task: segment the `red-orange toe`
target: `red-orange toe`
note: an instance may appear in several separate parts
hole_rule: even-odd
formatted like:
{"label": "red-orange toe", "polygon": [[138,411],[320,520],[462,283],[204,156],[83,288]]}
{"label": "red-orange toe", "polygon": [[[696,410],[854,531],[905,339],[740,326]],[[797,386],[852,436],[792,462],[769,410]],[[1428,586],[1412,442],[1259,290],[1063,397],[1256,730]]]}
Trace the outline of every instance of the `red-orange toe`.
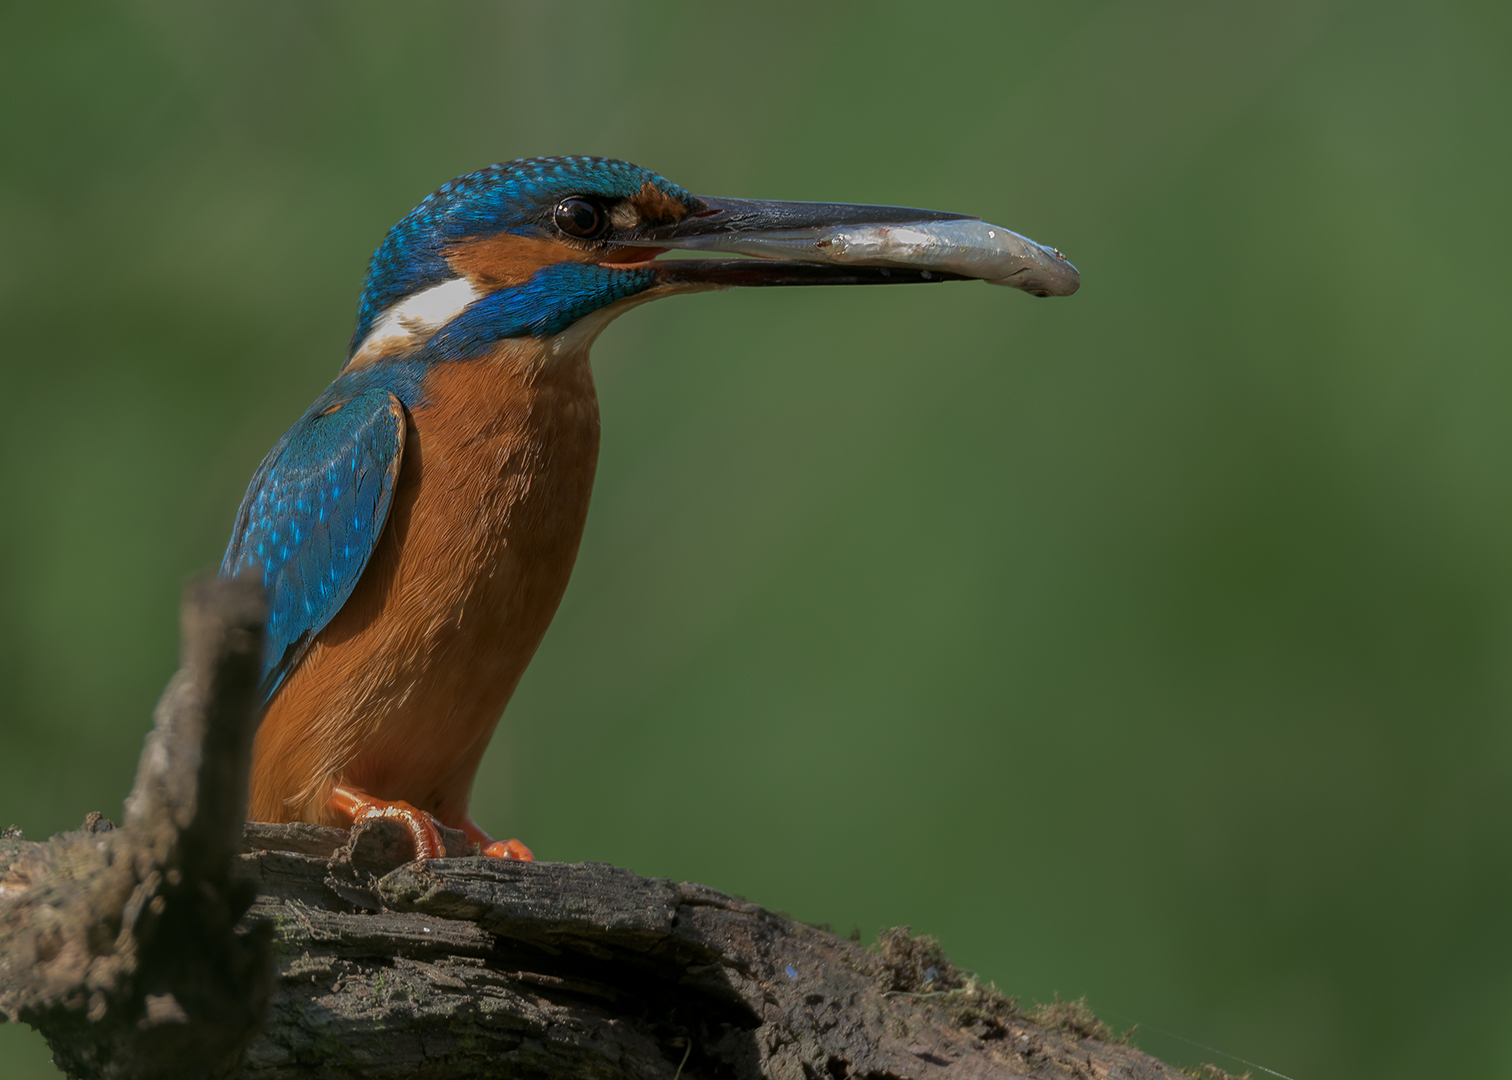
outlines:
{"label": "red-orange toe", "polygon": [[524,861],[534,861],[534,856],[530,849],[516,838],[503,841],[495,841],[486,833],[468,816],[464,816],[455,827],[462,831],[470,845],[483,856]]}
{"label": "red-orange toe", "polygon": [[365,821],[376,819],[396,820],[404,826],[412,838],[417,859],[439,858],[445,856],[445,845],[435,821],[429,814],[404,801],[386,801],[337,784],[332,788],[329,804],[331,808],[349,817],[353,827]]}
{"label": "red-orange toe", "polygon": [[534,861],[534,856],[530,849],[517,839],[512,839],[504,841],[495,841],[482,849],[481,854],[487,857],[525,861]]}

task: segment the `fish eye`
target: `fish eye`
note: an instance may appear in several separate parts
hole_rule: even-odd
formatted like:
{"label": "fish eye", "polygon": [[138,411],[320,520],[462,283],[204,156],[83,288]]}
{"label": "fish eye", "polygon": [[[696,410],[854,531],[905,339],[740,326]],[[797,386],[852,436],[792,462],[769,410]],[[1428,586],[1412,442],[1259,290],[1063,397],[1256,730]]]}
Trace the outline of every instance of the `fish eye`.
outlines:
{"label": "fish eye", "polygon": [[596,203],[582,197],[569,197],[558,204],[554,213],[554,221],[558,229],[570,236],[587,239],[596,238],[605,231],[608,223],[607,218],[603,211]]}

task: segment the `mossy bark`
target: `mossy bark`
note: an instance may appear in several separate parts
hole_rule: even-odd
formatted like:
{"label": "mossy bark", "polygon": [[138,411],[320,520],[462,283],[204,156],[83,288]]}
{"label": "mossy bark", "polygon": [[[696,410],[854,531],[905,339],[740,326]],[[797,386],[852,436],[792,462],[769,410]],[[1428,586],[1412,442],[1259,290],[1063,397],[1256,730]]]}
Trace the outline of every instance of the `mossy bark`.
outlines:
{"label": "mossy bark", "polygon": [[700,885],[648,879],[605,864],[516,863],[467,857],[407,863],[399,827],[386,823],[348,834],[306,826],[249,826],[244,863],[263,889],[250,915],[274,923],[280,966],[270,1023],[249,1049],[243,1075],[268,1080],[309,1077],[634,1077],[638,1078],[713,1077],[1174,1077],[1180,1074],[1117,1040],[1085,1010],[1066,1004],[1026,1016],[1013,1001],[951,965],[933,942],[894,930],[873,950]]}

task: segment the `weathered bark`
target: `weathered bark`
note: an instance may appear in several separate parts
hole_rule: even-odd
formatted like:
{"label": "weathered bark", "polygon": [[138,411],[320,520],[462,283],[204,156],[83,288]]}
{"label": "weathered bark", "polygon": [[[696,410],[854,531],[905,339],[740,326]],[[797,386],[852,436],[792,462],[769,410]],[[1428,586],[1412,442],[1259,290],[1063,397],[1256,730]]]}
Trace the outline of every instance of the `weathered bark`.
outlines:
{"label": "weathered bark", "polygon": [[0,838],[0,1015],[39,1027],[67,1072],[76,1077],[412,1078],[555,1077],[699,1078],[1175,1077],[1181,1074],[1113,1038],[1082,1006],[1062,1003],[1024,1013],[1013,1001],[951,965],[933,942],[894,930],[875,951],[700,885],[649,880],[605,864],[514,863],[468,856],[460,834],[448,834],[450,858],[411,863],[402,830],[384,821],[348,832],[315,826],[248,824],[240,838],[260,612],[254,596],[219,585],[198,587],[186,602],[184,665],[164,695],[122,830],[91,816],[84,829],[38,844]]}
{"label": "weathered bark", "polygon": [[248,826],[249,863],[264,885],[252,915],[271,919],[277,928],[280,976],[268,1029],[249,1050],[244,1076],[268,1080],[310,1077],[637,1077],[874,1077],[1175,1077],[1178,1073],[1116,1040],[1082,1008],[1063,1004],[1027,1018],[1012,1001],[950,965],[932,942],[895,930],[877,952],[700,885],[646,879],[606,864],[517,863],[468,857],[394,865],[406,857],[397,825],[389,838],[304,826]]}

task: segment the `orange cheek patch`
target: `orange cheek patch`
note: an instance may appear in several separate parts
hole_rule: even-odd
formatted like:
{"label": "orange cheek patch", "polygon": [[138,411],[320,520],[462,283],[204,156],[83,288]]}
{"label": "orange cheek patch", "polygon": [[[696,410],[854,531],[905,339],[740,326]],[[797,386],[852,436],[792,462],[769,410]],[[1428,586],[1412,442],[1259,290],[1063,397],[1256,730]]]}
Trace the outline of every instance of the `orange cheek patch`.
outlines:
{"label": "orange cheek patch", "polygon": [[639,214],[642,222],[650,224],[664,224],[678,221],[687,216],[690,211],[682,202],[656,187],[647,181],[629,201]]}
{"label": "orange cheek patch", "polygon": [[551,240],[505,233],[474,240],[466,240],[452,246],[447,253],[448,264],[458,273],[497,287],[508,287],[522,284],[544,267],[564,262],[596,262],[594,255],[577,248]]}

